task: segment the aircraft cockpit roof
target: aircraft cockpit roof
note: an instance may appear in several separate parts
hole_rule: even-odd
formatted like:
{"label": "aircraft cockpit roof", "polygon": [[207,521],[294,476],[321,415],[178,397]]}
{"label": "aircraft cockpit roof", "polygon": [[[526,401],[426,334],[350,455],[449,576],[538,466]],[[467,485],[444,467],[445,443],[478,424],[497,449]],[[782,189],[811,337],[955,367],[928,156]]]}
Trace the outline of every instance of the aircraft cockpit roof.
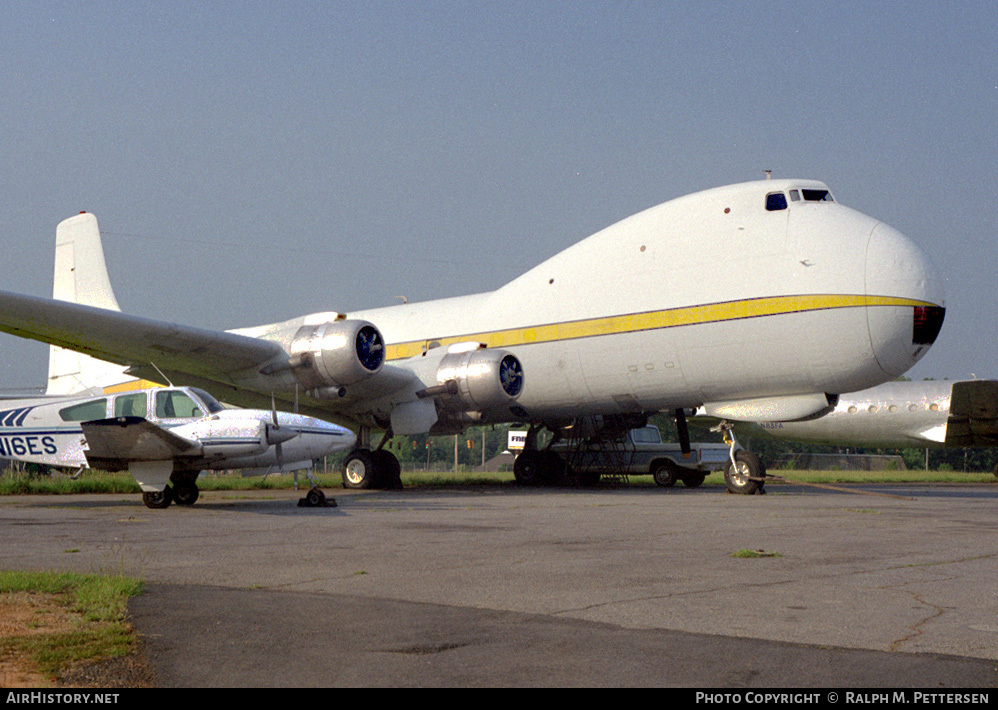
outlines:
{"label": "aircraft cockpit roof", "polygon": [[823,185],[817,184],[811,184],[799,185],[788,181],[788,185],[780,189],[767,192],[765,199],[765,210],[770,211],[786,210],[791,203],[831,203],[835,201],[829,189]]}

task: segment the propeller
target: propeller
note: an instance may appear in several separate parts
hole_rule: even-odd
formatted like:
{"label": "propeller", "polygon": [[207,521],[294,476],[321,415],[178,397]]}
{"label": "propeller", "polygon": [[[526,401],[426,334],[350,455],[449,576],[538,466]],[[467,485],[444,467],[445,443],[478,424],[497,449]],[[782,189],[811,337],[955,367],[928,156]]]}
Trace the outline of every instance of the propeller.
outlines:
{"label": "propeller", "polygon": [[508,355],[500,361],[499,372],[500,382],[503,389],[509,396],[515,397],[522,391],[524,375],[522,366],[518,359],[511,355]]}
{"label": "propeller", "polygon": [[376,371],[384,361],[385,353],[384,343],[378,330],[370,326],[364,326],[358,333],[356,339],[356,351],[361,364],[370,371]]}
{"label": "propeller", "polygon": [[283,455],[282,444],[298,435],[298,432],[290,429],[286,429],[280,426],[278,419],[275,399],[272,392],[272,424],[266,425],[266,440],[269,445],[275,446],[279,472],[283,472]]}

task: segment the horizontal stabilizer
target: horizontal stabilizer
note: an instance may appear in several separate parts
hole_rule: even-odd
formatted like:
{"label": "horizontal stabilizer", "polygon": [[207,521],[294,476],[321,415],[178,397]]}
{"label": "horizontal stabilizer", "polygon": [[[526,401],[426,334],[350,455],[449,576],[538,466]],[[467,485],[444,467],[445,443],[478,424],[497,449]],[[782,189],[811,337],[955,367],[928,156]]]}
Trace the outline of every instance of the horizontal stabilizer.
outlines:
{"label": "horizontal stabilizer", "polygon": [[201,444],[173,433],[141,417],[120,417],[83,422],[81,426],[88,446],[84,452],[90,467],[114,470],[127,467],[128,463],[134,461],[167,461],[180,457],[201,455]]}
{"label": "horizontal stabilizer", "polygon": [[998,380],[968,380],[953,383],[949,419],[947,425],[946,444],[950,446],[998,446]]}

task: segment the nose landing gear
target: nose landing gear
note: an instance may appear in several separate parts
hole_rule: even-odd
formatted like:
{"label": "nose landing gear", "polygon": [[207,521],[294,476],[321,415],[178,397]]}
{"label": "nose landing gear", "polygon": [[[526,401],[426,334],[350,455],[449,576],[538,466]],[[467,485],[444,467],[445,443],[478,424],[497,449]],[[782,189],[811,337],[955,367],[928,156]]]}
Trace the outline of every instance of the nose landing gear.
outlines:
{"label": "nose landing gear", "polygon": [[721,432],[725,443],[729,445],[729,460],[724,469],[724,477],[728,492],[737,494],[750,495],[757,493],[765,495],[766,468],[757,454],[742,449],[735,436],[732,423],[725,420],[711,430]]}

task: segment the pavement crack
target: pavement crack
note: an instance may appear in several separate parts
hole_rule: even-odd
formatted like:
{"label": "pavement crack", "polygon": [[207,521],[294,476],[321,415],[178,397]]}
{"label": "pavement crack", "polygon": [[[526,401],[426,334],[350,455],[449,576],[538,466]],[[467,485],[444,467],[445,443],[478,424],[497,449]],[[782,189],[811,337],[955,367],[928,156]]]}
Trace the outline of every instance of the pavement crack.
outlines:
{"label": "pavement crack", "polygon": [[944,608],[930,602],[917,593],[907,590],[900,590],[909,595],[916,601],[933,611],[916,623],[911,626],[909,633],[891,642],[888,648],[891,651],[901,651],[901,646],[910,642],[920,636],[924,633],[923,628],[931,621],[941,616],[945,612]]}
{"label": "pavement crack", "polygon": [[442,643],[414,644],[395,648],[381,649],[381,652],[408,655],[428,655],[435,654],[468,646],[472,644],[455,642],[449,643]]}

